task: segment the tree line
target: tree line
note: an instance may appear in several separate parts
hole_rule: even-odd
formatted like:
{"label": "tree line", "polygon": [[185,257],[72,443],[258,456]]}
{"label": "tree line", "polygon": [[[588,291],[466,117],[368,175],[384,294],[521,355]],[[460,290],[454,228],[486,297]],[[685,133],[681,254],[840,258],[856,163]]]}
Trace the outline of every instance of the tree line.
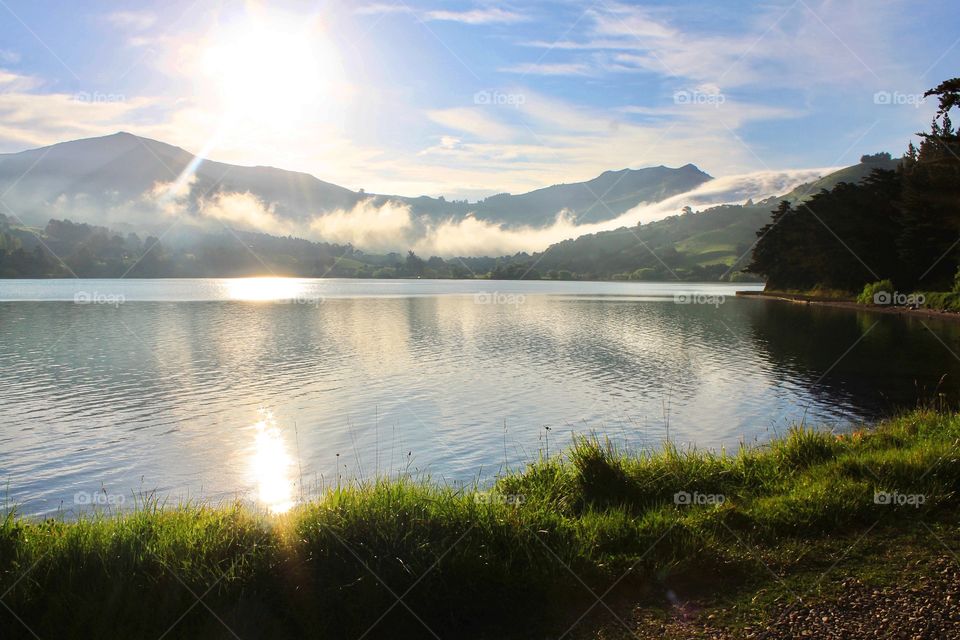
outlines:
{"label": "tree line", "polygon": [[952,290],[958,269],[960,240],[960,137],[951,122],[950,111],[960,105],[960,78],[953,78],[926,92],[924,96],[936,98],[939,105],[929,131],[919,133],[919,147],[911,143],[895,171],[877,169],[859,184],[841,183],[829,191],[823,190],[795,206],[784,200],[773,213],[770,222],[759,230],[748,271],[765,277],[768,289],[781,290],[830,289],[855,292],[872,282],[889,279],[898,290]]}

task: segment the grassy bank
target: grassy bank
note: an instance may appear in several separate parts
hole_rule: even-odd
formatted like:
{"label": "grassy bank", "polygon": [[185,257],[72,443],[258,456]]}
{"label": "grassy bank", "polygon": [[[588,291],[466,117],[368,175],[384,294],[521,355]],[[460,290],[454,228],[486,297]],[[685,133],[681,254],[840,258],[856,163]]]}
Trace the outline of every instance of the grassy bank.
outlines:
{"label": "grassy bank", "polygon": [[0,636],[6,637],[238,637],[243,638],[306,637],[557,637],[573,626],[570,637],[588,637],[600,619],[630,602],[661,606],[667,593],[699,597],[744,593],[774,593],[785,585],[779,574],[798,576],[848,559],[847,541],[860,542],[859,555],[875,540],[913,536],[925,526],[936,532],[957,521],[960,474],[960,415],[919,410],[865,430],[843,435],[797,429],[769,446],[716,454],[667,448],[653,455],[628,455],[598,440],[580,439],[563,459],[544,460],[499,480],[492,491],[480,493],[398,479],[334,490],[284,516],[270,517],[235,506],[188,505],[168,510],[149,502],[133,513],[85,518],[77,522],[31,521],[7,513],[0,526]]}

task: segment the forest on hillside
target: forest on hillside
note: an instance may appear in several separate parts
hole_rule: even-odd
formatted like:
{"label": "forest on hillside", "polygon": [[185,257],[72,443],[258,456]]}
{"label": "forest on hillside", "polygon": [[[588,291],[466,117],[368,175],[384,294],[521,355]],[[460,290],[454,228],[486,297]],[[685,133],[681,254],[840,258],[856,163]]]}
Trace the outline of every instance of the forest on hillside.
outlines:
{"label": "forest on hillside", "polygon": [[906,154],[895,171],[879,169],[859,184],[842,183],[801,203],[781,202],[767,225],[760,229],[748,270],[765,278],[768,289],[785,291],[818,289],[857,292],[869,284],[882,281],[900,291],[948,291],[954,288],[960,261],[960,136],[952,123],[949,112],[960,105],[960,77],[945,81],[924,95],[938,99],[938,109],[928,132],[919,133],[919,147],[909,143]]}

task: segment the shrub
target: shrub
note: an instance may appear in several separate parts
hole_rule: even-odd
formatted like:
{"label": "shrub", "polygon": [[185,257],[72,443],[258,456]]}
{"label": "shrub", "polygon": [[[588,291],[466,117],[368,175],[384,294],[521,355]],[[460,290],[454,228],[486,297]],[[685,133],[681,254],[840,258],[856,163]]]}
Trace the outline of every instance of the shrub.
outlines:
{"label": "shrub", "polygon": [[[867,284],[861,293],[857,298],[857,303],[866,305],[875,304],[888,304],[895,290],[892,281],[888,279],[884,279],[879,281]],[[883,294],[886,294],[885,299]]]}
{"label": "shrub", "polygon": [[960,293],[956,292],[923,292],[924,300],[924,307],[932,310],[960,312]]}

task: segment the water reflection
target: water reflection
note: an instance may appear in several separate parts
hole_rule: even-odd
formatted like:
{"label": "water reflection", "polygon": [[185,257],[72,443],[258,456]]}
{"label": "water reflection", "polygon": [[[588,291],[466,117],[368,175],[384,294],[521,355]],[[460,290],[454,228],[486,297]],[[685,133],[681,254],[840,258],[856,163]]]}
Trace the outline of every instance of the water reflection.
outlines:
{"label": "water reflection", "polygon": [[[854,420],[914,404],[920,391],[937,389],[958,396],[960,324],[730,298],[722,305],[678,305],[668,300],[536,295],[528,282],[523,305],[478,304],[473,295],[421,295],[453,284],[355,282],[347,296],[337,282],[263,278],[176,283],[169,286],[217,289],[217,301],[175,302],[164,299],[111,306],[48,302],[0,302],[0,495],[35,515],[72,507],[74,494],[107,486],[119,493],[146,489],[171,498],[226,499],[247,488],[270,511],[288,510],[300,494],[294,480],[308,477],[310,486],[409,470],[449,481],[487,480],[505,466],[514,469],[538,457],[545,426],[551,426],[551,451],[567,446],[572,431],[598,431],[636,447],[659,446],[667,434],[678,443],[712,447],[765,439],[801,418],[816,424]],[[232,300],[278,300],[277,304],[241,304],[223,301],[229,291]],[[459,284],[508,290],[509,282]],[[288,304],[322,297],[324,304]],[[124,283],[132,300],[138,283]],[[287,427],[299,425],[298,445]],[[269,406],[276,419],[255,412]]]}
{"label": "water reflection", "polygon": [[253,278],[228,279],[220,281],[225,288],[228,296],[231,300],[250,301],[269,301],[294,299],[302,295],[305,286],[303,281],[291,278],[271,277]]}
{"label": "water reflection", "polygon": [[283,436],[278,428],[272,415],[266,414],[263,419],[254,425],[255,432],[253,450],[251,458],[251,470],[257,486],[259,502],[268,508],[271,513],[284,513],[293,506],[293,487],[292,472],[293,462],[288,454]]}

